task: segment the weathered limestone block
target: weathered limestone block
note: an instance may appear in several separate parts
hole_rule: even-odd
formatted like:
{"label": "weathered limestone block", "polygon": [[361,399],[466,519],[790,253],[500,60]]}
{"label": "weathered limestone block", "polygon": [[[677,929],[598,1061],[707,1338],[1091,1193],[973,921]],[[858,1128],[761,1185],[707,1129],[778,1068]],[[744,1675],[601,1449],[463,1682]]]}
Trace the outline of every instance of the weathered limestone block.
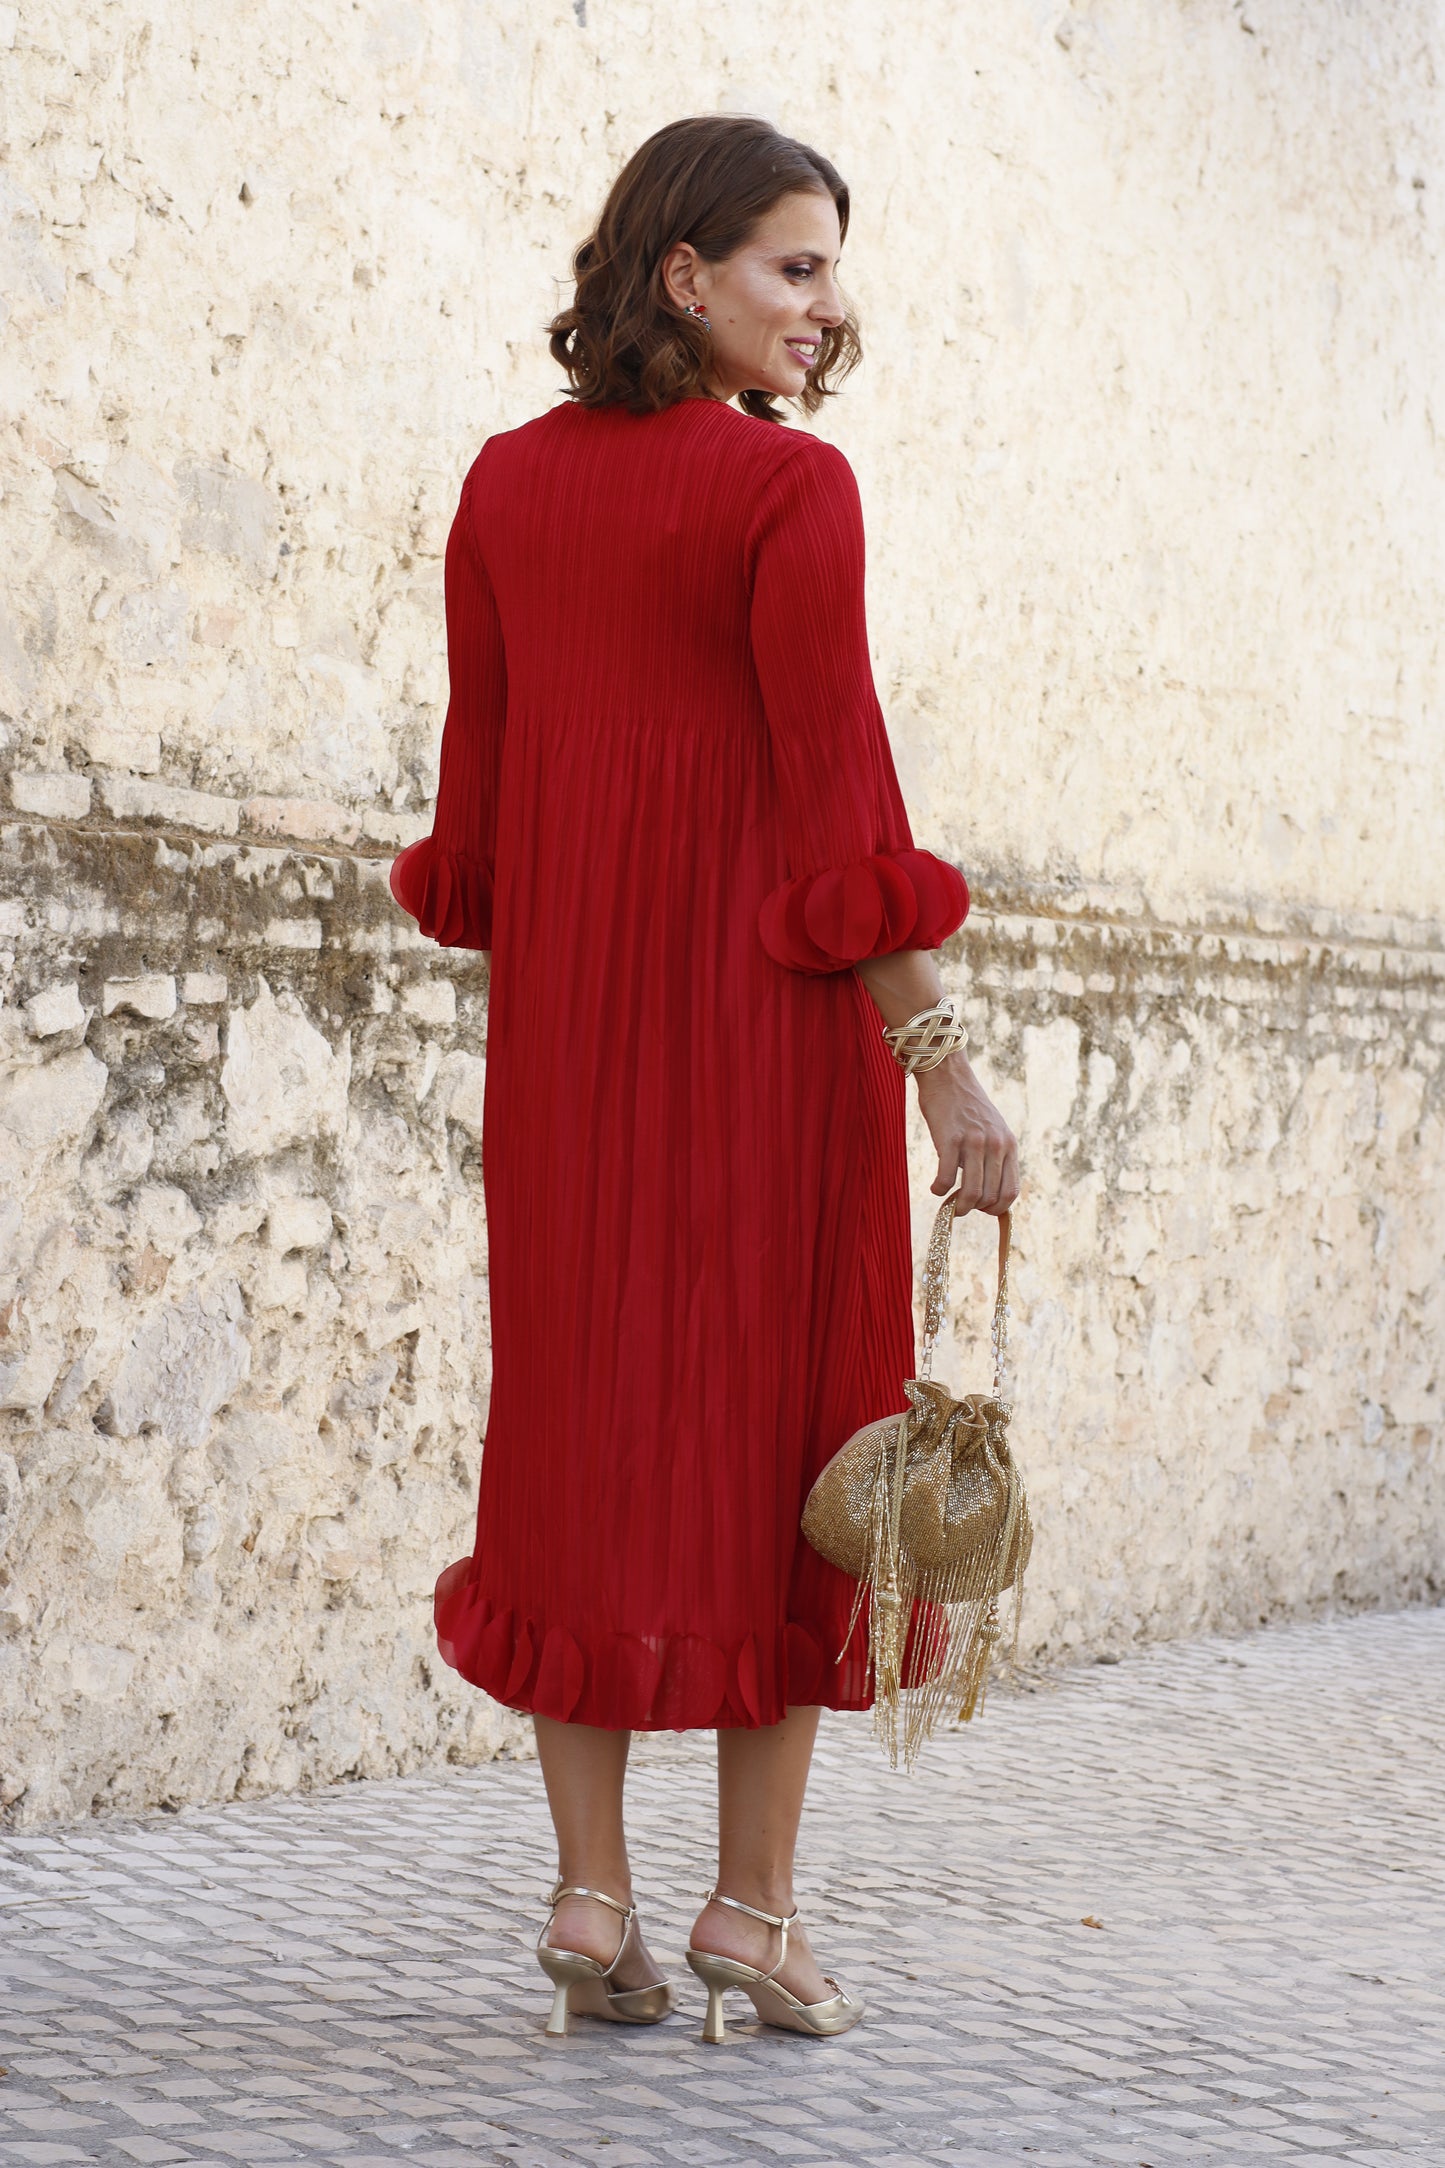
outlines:
{"label": "weathered limestone block", "polygon": [[481,1144],[486,1069],[485,1058],[459,1049],[440,1057],[430,1075],[423,1078],[419,1094],[424,1099],[430,1091],[435,1093],[435,1105],[448,1119],[457,1123]]}
{"label": "weathered limestone block", "polygon": [[89,779],[81,775],[64,772],[59,774],[17,773],[10,778],[11,801],[17,811],[56,820],[84,818],[91,808],[91,785]]}
{"label": "weathered limestone block", "polygon": [[204,1441],[212,1418],[250,1371],[250,1345],[236,1322],[243,1313],[238,1289],[233,1282],[202,1295],[193,1288],[182,1302],[156,1313],[129,1346],[98,1422],[120,1437],[133,1437],[152,1426],[176,1446],[197,1445]]}
{"label": "weathered limestone block", "polygon": [[[13,1146],[35,1153],[82,1135],[103,1099],[108,1069],[85,1046],[52,1053],[47,1059],[29,1060],[16,1053],[6,1062],[0,1053],[0,1130],[8,1134]],[[6,1151],[6,1137],[0,1134],[0,1156]]]}
{"label": "weathered limestone block", "polygon": [[283,1253],[316,1249],[330,1237],[333,1223],[331,1211],[323,1200],[313,1197],[280,1198],[271,1208],[266,1223],[267,1238],[272,1248]]}
{"label": "weathered limestone block", "polygon": [[25,1015],[30,1030],[34,1036],[41,1038],[52,1037],[62,1032],[83,1031],[87,1021],[87,1013],[82,1006],[74,981],[43,989],[26,1004]]}
{"label": "weathered limestone block", "polygon": [[119,818],[136,817],[231,836],[238,832],[241,811],[230,799],[151,781],[143,777],[128,775],[102,775],[98,784],[105,809]]}
{"label": "weathered limestone block", "polygon": [[[62,1344],[55,1336],[40,1333],[26,1336],[8,1352],[8,1359],[0,1362],[0,1410],[33,1412],[43,1408],[55,1384],[62,1358]],[[7,1337],[14,1343],[16,1337],[13,1333]]]}
{"label": "weathered limestone block", "polygon": [[277,513],[269,492],[256,480],[223,464],[182,460],[176,468],[176,482],[184,504],[180,536],[183,545],[237,558],[255,572],[270,570],[271,538]]}
{"label": "weathered limestone block", "polygon": [[228,1028],[226,1057],[219,1080],[230,1110],[229,1131],[232,1147],[241,1153],[265,1153],[304,1137],[338,1133],[345,1126],[350,1047],[337,1054],[301,1013],[280,1008],[263,980],[258,998],[250,1007],[233,1010]]}
{"label": "weathered limestone block", "polygon": [[168,974],[155,974],[135,979],[107,980],[102,991],[102,1011],[107,1017],[120,1008],[140,1017],[163,1022],[174,1014],[176,1007],[176,989],[174,977]]}

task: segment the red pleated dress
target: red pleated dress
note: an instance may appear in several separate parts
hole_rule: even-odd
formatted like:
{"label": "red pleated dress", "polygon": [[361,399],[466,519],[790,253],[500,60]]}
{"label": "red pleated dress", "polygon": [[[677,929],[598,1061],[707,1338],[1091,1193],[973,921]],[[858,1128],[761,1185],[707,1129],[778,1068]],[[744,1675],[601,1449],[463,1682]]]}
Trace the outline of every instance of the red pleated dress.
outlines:
{"label": "red pleated dress", "polygon": [[440,1652],[460,1673],[509,1707],[600,1727],[681,1728],[770,1725],[791,1705],[868,1706],[865,1630],[847,1631],[855,1585],[803,1542],[798,1523],[810,1483],[853,1429],[902,1407],[914,1356],[903,1076],[888,1054],[856,961],[946,939],[968,910],[961,873],[913,844],[872,680],[864,613],[864,546],[857,486],[844,456],[820,441],[702,397],[650,416],[566,405],[486,443],[466,479],[445,557],[450,692],[433,833],[396,860],[392,889],[428,936],[491,953],[482,1160],[489,1243],[493,1370],[474,1553],[441,1573],[434,1606]]}

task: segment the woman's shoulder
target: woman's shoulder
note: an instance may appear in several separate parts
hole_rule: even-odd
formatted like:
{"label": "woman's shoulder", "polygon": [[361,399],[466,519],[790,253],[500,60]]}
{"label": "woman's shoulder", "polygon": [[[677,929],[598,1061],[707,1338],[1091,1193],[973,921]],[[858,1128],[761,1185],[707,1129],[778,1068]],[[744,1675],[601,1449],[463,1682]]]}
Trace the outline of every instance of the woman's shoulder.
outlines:
{"label": "woman's shoulder", "polygon": [[688,403],[709,409],[728,446],[739,462],[751,465],[766,483],[787,469],[799,479],[852,475],[850,466],[839,448],[802,429],[753,416],[735,407],[711,400]]}
{"label": "woman's shoulder", "polygon": [[861,521],[860,494],[854,472],[845,454],[834,444],[799,430],[780,430],[776,425],[757,423],[782,441],[769,448],[771,455],[760,469],[754,515],[754,529],[797,518],[854,527]]}
{"label": "woman's shoulder", "polygon": [[576,409],[563,403],[519,424],[490,432],[482,441],[472,461],[467,479],[489,466],[527,460],[540,454],[564,432]]}
{"label": "woman's shoulder", "polygon": [[717,495],[742,515],[747,531],[755,536],[761,526],[799,516],[854,524],[861,516],[857,483],[847,457],[834,445],[799,428],[762,419],[716,401],[690,402],[711,411],[702,425],[713,441],[712,479]]}
{"label": "woman's shoulder", "polygon": [[846,457],[833,445],[802,430],[756,417],[716,400],[697,397],[652,414],[637,414],[621,406],[585,407],[565,400],[519,425],[487,436],[473,460],[462,489],[479,509],[572,487],[582,475],[590,488],[615,486],[628,494],[657,487],[665,494],[685,471],[691,490],[748,521],[777,498],[856,503],[857,486]]}
{"label": "woman's shoulder", "polygon": [[623,406],[587,407],[565,399],[519,425],[489,434],[480,448],[477,459],[525,459],[566,448],[594,446],[611,437],[634,455],[650,449],[670,454],[689,432],[714,439],[737,461],[770,473],[795,457],[810,461],[818,469],[848,465],[842,453],[823,440],[786,424],[768,421],[714,399],[699,397],[681,401],[656,413],[638,414]]}

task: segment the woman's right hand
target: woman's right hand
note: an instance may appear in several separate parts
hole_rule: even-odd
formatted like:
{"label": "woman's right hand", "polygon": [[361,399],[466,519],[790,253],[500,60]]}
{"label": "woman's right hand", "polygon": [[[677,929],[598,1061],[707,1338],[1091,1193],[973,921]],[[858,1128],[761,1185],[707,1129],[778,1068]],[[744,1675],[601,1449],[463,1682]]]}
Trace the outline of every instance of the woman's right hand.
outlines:
{"label": "woman's right hand", "polygon": [[957,1213],[979,1210],[996,1215],[1010,1208],[1018,1198],[1020,1184],[1017,1139],[977,1079],[965,1055],[958,1050],[933,1069],[915,1072],[920,1107],[938,1154],[938,1172],[930,1188],[942,1198],[958,1183]]}

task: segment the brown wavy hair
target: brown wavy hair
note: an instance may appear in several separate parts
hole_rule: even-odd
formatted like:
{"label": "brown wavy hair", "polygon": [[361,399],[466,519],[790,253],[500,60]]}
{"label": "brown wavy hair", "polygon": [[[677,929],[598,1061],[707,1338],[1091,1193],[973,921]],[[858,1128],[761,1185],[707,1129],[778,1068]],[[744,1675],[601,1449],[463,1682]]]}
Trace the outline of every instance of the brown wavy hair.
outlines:
{"label": "brown wavy hair", "polygon": [[[688,241],[705,261],[719,264],[747,242],[760,220],[785,196],[802,191],[831,195],[844,237],[849,223],[850,193],[835,167],[817,151],[752,116],[712,115],[678,120],[657,131],[636,151],[613,183],[594,231],[573,254],[574,299],[548,325],[550,350],[570,380],[569,396],[587,407],[620,404],[635,412],[656,412],[705,390],[713,349],[709,331],[670,301],[662,277],[663,262],[674,245]],[[836,390],[862,357],[858,328],[850,308],[842,323],[823,328],[817,358],[796,403],[810,415]],[[784,418],[772,395],[758,388],[742,392],[739,404],[755,417],[777,422]]]}

